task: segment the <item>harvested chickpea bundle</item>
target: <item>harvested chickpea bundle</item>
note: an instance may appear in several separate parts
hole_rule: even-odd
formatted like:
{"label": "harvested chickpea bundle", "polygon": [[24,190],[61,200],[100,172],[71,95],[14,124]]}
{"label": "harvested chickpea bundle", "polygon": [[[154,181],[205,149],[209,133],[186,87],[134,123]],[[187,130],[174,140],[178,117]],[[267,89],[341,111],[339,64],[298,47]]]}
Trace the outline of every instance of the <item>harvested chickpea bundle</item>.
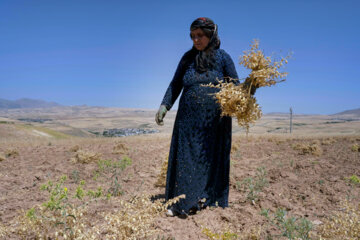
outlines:
{"label": "harvested chickpea bundle", "polygon": [[236,85],[232,82],[225,82],[220,80],[218,85],[209,84],[204,86],[216,88],[220,88],[220,91],[216,92],[215,96],[221,107],[222,112],[221,115],[226,116],[237,117],[238,125],[245,128],[248,132],[250,126],[249,124],[254,122],[260,118],[262,114],[261,110],[259,106],[256,102],[256,98],[248,94],[247,89],[246,91],[242,84]]}
{"label": "harvested chickpea bundle", "polygon": [[244,83],[234,84],[236,79],[228,78],[227,81],[222,80],[218,80],[218,84],[215,85],[211,83],[203,86],[206,86],[221,89],[215,95],[216,98],[221,107],[222,112],[222,116],[226,116],[237,117],[238,125],[245,128],[248,133],[250,124],[253,123],[263,115],[260,107],[257,103],[256,98],[252,96],[251,92],[254,87],[258,88],[259,87],[270,86],[282,81],[285,81],[285,79],[278,80],[287,76],[287,72],[279,72],[279,69],[288,62],[287,60],[289,56],[280,59],[280,61],[274,61],[269,57],[265,57],[263,51],[259,50],[259,41],[255,39],[251,45],[251,49],[247,51],[244,51],[244,55],[240,57],[240,61],[239,64],[247,68],[252,70],[248,77],[246,79]]}
{"label": "harvested chickpea bundle", "polygon": [[252,70],[247,80],[247,84],[249,84],[258,87],[270,86],[282,81],[285,81],[285,79],[278,80],[287,76],[288,72],[279,72],[279,70],[283,65],[288,63],[287,59],[291,56],[289,54],[286,58],[281,58],[280,61],[273,61],[269,56],[265,58],[263,51],[259,50],[259,41],[254,39],[251,45],[251,49],[243,52],[245,54],[242,56],[240,56],[240,60],[239,64],[247,68]]}

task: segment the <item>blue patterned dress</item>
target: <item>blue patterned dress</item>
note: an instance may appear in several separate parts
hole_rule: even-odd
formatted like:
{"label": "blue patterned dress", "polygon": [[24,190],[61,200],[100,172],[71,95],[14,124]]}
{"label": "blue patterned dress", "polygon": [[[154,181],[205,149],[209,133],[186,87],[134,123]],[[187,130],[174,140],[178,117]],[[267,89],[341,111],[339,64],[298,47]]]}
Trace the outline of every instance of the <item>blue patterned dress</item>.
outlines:
{"label": "blue patterned dress", "polygon": [[205,198],[206,202],[202,207],[219,205],[224,208],[228,206],[229,184],[230,157],[232,122],[231,117],[220,117],[221,111],[219,104],[216,101],[214,94],[219,89],[201,86],[202,84],[215,83],[224,77],[229,77],[238,79],[234,64],[230,56],[223,49],[215,49],[215,54],[216,64],[214,69],[203,73],[196,72],[193,61],[190,65],[184,63],[185,54],[181,60],[163,99],[162,103],[169,110],[172,106],[182,90],[182,93],[174,125],[169,155],[165,197],[168,200],[184,193],[187,197],[174,205],[173,209],[179,213],[184,213],[188,214],[191,210],[200,210],[199,200]]}

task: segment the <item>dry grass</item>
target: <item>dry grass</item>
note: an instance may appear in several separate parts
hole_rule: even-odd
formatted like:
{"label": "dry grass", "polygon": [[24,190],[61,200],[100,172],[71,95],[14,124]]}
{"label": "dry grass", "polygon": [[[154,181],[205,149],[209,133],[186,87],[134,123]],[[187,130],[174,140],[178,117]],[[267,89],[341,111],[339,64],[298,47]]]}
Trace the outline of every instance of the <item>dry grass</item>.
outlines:
{"label": "dry grass", "polygon": [[11,227],[6,230],[25,239],[93,239],[97,239],[91,237],[91,232],[89,235],[90,228],[89,228],[91,219],[86,219],[86,209],[68,209],[71,214],[71,218],[70,216],[66,218],[66,225],[67,229],[63,229],[63,223],[59,224],[59,219],[62,218],[61,212],[56,212],[48,211],[45,207],[39,206],[37,208],[38,212],[36,213],[42,217],[29,217],[28,213],[24,213],[15,220],[16,223]]}
{"label": "dry grass", "polygon": [[354,152],[360,152],[360,148],[358,144],[354,144],[353,146],[352,144],[351,150]]}
{"label": "dry grass", "polygon": [[71,160],[76,163],[87,163],[96,162],[100,160],[101,158],[101,154],[97,153],[88,152],[80,150],[76,152],[75,152],[74,156]]}
{"label": "dry grass", "polygon": [[19,153],[17,149],[13,148],[9,149],[8,148],[5,152],[5,156],[8,157],[14,157],[19,156]]}
{"label": "dry grass", "polygon": [[147,238],[157,233],[159,231],[153,228],[156,217],[164,213],[168,207],[176,202],[181,198],[185,198],[184,194],[171,200],[164,204],[159,199],[154,201],[151,200],[151,196],[142,195],[140,196],[136,196],[128,201],[119,201],[120,210],[104,215],[105,223],[97,228],[96,232],[102,233],[106,233],[108,239],[140,239]]}
{"label": "dry grass", "polygon": [[336,142],[336,139],[334,138],[325,138],[327,139],[323,139],[321,143],[323,145],[330,145]]}
{"label": "dry grass", "polygon": [[261,238],[261,234],[262,232],[261,227],[256,227],[249,229],[246,230],[240,233],[237,233],[229,229],[225,228],[220,232],[215,232],[211,230],[211,229],[207,227],[203,227],[202,229],[202,233],[209,239],[214,240],[260,240]]}
{"label": "dry grass", "polygon": [[5,160],[6,158],[4,153],[0,152],[0,162]]}
{"label": "dry grass", "polygon": [[160,231],[154,227],[156,218],[165,213],[168,207],[186,196],[184,195],[179,196],[166,202],[161,199],[153,200],[151,195],[144,194],[140,195],[136,195],[127,200],[112,197],[113,203],[117,206],[117,210],[100,214],[94,213],[91,209],[97,201],[85,200],[84,195],[79,193],[85,190],[79,185],[76,191],[78,201],[71,200],[70,196],[74,196],[75,192],[71,192],[63,184],[67,177],[63,177],[56,183],[50,182],[42,188],[48,190],[50,194],[49,200],[41,205],[35,206],[13,220],[11,225],[7,227],[0,227],[0,233],[7,239],[14,235],[24,239],[101,239],[105,234],[107,239],[138,239],[149,238]]}
{"label": "dry grass", "polygon": [[233,142],[231,146],[231,152],[232,154],[237,152],[240,148],[240,144],[237,142]]}
{"label": "dry grass", "polygon": [[301,143],[294,145],[293,144],[293,149],[299,151],[299,154],[305,155],[306,154],[311,154],[317,156],[321,156],[323,152],[323,151],[318,141],[310,143]]}
{"label": "dry grass", "polygon": [[75,145],[68,150],[71,152],[76,152],[80,150],[80,149],[79,145]]}
{"label": "dry grass", "polygon": [[127,154],[129,149],[126,145],[125,143],[118,141],[119,142],[116,142],[114,147],[113,148],[113,152],[111,153],[116,154]]}
{"label": "dry grass", "polygon": [[325,222],[323,226],[319,228],[321,239],[336,239],[347,240],[360,239],[360,203],[354,205],[348,202],[344,202],[339,212],[337,212],[330,218]]}
{"label": "dry grass", "polygon": [[[197,238],[202,238],[206,237],[194,223],[201,223],[203,219],[212,219],[205,223],[214,235],[214,239],[223,239],[233,233],[237,233],[237,239],[264,239],[265,229],[261,232],[262,236],[256,238],[256,234],[246,236],[246,231],[250,230],[252,226],[264,226],[264,221],[257,216],[260,209],[250,203],[239,204],[237,201],[233,203],[234,208],[221,211],[215,211],[207,209],[185,220],[180,220],[176,218],[166,219],[162,212],[156,212],[152,219],[156,219],[153,226],[154,220],[149,220],[149,224],[142,226],[134,225],[134,218],[137,225],[142,223],[137,216],[136,209],[140,207],[139,213],[149,206],[148,201],[154,202],[148,196],[143,205],[136,205],[141,203],[140,197],[132,197],[134,192],[139,194],[146,193],[162,192],[158,189],[154,188],[152,184],[156,181],[154,173],[160,173],[160,163],[164,161],[167,153],[168,135],[160,141],[164,145],[155,149],[147,148],[149,143],[153,143],[154,139],[148,136],[143,137],[132,137],[126,138],[126,144],[133,149],[131,157],[138,163],[142,164],[129,169],[128,173],[134,173],[134,177],[128,182],[121,182],[125,189],[134,189],[143,180],[148,184],[136,191],[131,191],[120,197],[111,197],[110,201],[101,200],[99,205],[92,205],[85,209],[74,213],[77,217],[77,221],[72,223],[72,230],[78,234],[75,239],[111,239],[110,235],[117,239],[153,239],[150,233],[156,234],[155,230],[161,231],[159,235],[168,233],[180,239],[185,239],[191,235]],[[354,137],[332,137],[337,143],[331,146],[322,144],[324,140],[328,140],[328,136],[320,136],[317,141],[311,136],[300,137],[296,136],[271,134],[262,136],[234,136],[233,143],[233,151],[241,150],[243,165],[239,164],[240,158],[235,156],[232,160],[236,163],[232,169],[237,171],[236,180],[249,175],[250,167],[243,170],[239,168],[248,165],[259,166],[260,159],[269,164],[273,159],[285,162],[292,156],[296,164],[298,159],[304,159],[309,157],[299,155],[291,148],[291,144],[304,143],[321,146],[324,150],[324,157],[318,160],[327,159],[319,164],[333,164],[331,158],[332,154],[348,156],[356,160],[357,152],[353,153],[350,148],[354,143],[349,144]],[[83,139],[75,141],[69,141],[57,140],[53,142],[53,146],[49,147],[43,142],[39,154],[52,153],[59,150],[63,152],[61,159],[66,162],[75,153],[69,153],[68,149],[77,144],[84,150],[92,150],[96,152],[100,152],[105,156],[113,157],[112,152],[114,144],[114,139]],[[36,239],[36,236],[47,236],[54,240],[58,231],[58,239],[64,239],[60,224],[56,229],[52,224],[38,221],[37,223],[28,219],[15,221],[6,225],[10,230],[17,226],[22,235],[18,232],[10,237],[1,237],[1,229],[4,234],[8,231],[0,226],[0,239]],[[279,177],[278,171],[273,171],[271,175],[279,185],[274,186],[261,196],[268,196],[272,193],[276,194],[285,192],[288,181],[283,180],[291,178],[294,182],[307,177],[308,171],[312,172],[311,166],[307,169],[301,168],[290,168],[286,166],[279,170],[298,174],[299,178],[291,174]],[[328,208],[332,207],[338,196],[346,193],[336,190],[333,196],[333,202],[324,204],[324,209],[318,203],[314,206],[322,210],[310,211],[310,219],[318,219],[326,224],[323,218],[314,214],[330,215]],[[314,183],[321,179],[323,190],[331,189],[332,185],[322,176],[330,176],[335,172],[320,171],[325,168],[315,168],[321,178],[315,178],[311,175]],[[84,172],[80,170],[83,166],[71,165],[78,167],[80,177],[86,176],[86,181],[92,181],[90,171],[97,165],[87,165]],[[34,151],[27,146],[22,147],[16,146],[20,151],[23,157]],[[232,226],[243,226],[242,231],[237,228],[233,228],[229,231],[225,228],[219,228],[218,224],[228,223]],[[264,198],[264,202],[270,206],[277,206],[280,196],[273,200]],[[350,171],[337,175],[333,175],[342,180],[345,175],[349,177],[353,174],[360,175],[356,172]],[[341,236],[331,237],[323,234],[323,239],[356,239],[356,237],[341,238]],[[299,208],[303,204],[295,200],[293,211],[298,211],[303,214]],[[322,195],[314,191],[315,198],[321,202]],[[233,200],[240,198],[240,194],[232,191]],[[302,193],[303,189],[300,185],[293,184],[301,189],[290,194]],[[149,172],[143,171],[141,175],[135,175],[137,171],[141,170],[149,168]],[[299,161],[299,167],[308,166],[306,161]],[[3,150],[14,147],[15,145],[2,146]],[[103,184],[102,180],[96,180],[93,184]],[[146,227],[149,227],[148,235],[143,235]],[[307,200],[306,204],[313,204],[313,200]],[[38,228],[36,224],[49,224]],[[358,190],[358,185],[351,186],[354,190]],[[62,171],[70,173],[71,168]],[[74,189],[74,185],[70,185],[69,190]],[[132,205],[127,210],[125,204]],[[274,234],[274,230],[269,228],[270,233]],[[272,166],[272,170],[277,170],[276,166]],[[241,214],[242,210],[247,211],[246,214]],[[180,238],[180,234],[185,234],[184,238]],[[347,187],[342,185],[339,189],[343,189]],[[34,205],[24,205],[28,208]],[[40,149],[37,145],[33,149]],[[38,158],[35,154],[31,158]],[[120,200],[123,200],[123,204],[119,204]],[[159,159],[159,154],[164,157]],[[285,194],[284,199],[289,199]],[[124,218],[125,213],[129,215]],[[309,152],[303,154],[313,154]],[[352,162],[352,166],[357,166]],[[241,221],[238,219],[246,219]]]}
{"label": "dry grass", "polygon": [[168,166],[168,156],[165,161],[162,164],[161,171],[157,178],[157,180],[155,184],[155,186],[160,187],[165,187],[166,185],[167,168]]}
{"label": "dry grass", "polygon": [[5,237],[8,231],[7,228],[0,223],[0,237]]}

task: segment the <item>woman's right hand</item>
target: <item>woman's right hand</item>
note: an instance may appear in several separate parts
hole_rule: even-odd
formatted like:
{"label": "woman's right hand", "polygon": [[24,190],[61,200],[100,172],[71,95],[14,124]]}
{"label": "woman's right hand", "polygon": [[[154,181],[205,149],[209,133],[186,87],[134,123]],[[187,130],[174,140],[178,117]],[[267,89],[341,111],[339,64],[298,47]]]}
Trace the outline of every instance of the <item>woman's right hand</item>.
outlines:
{"label": "woman's right hand", "polygon": [[165,105],[161,105],[157,113],[156,112],[155,120],[158,125],[162,126],[164,123],[163,124],[163,119],[165,116],[167,112],[167,109]]}

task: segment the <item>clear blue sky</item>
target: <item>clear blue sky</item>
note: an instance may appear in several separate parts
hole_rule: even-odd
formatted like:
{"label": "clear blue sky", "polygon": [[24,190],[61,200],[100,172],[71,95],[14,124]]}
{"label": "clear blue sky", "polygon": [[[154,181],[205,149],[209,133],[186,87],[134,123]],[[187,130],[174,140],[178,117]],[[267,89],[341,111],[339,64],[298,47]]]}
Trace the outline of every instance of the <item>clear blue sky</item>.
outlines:
{"label": "clear blue sky", "polygon": [[259,89],[255,95],[264,112],[287,112],[291,106],[295,113],[317,114],[329,114],[360,107],[360,1],[315,0],[301,1],[213,1],[209,0],[189,1],[159,1],[61,0],[0,0],[0,98],[13,100],[25,97],[57,102],[66,105],[82,105],[107,106],[157,109],[172,78],[179,60],[185,51],[191,48],[192,43],[189,37],[189,26],[196,17],[211,17],[219,27],[219,35],[222,42],[221,47],[229,53],[235,62],[239,77],[245,78],[248,71],[238,64],[238,59],[254,38],[260,39],[260,46],[266,54],[277,53],[284,56],[289,50],[295,52],[285,70],[289,72],[287,81],[272,87]]}

